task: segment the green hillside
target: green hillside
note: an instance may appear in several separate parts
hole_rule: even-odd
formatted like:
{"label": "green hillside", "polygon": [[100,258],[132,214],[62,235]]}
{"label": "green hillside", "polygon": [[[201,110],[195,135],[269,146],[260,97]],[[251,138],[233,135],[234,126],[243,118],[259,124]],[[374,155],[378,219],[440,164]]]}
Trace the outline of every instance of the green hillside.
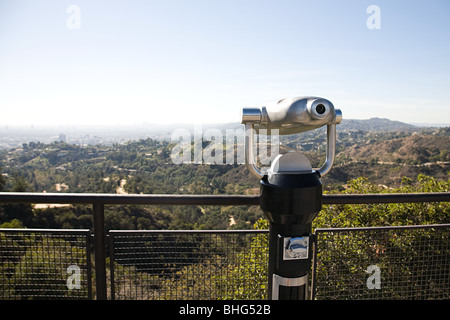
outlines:
{"label": "green hillside", "polygon": [[[174,164],[170,156],[175,143],[150,139],[143,139],[122,144],[81,146],[59,142],[46,144],[38,142],[24,143],[21,147],[0,150],[0,191],[58,192],[85,193],[202,194],[256,194],[260,191],[258,181],[250,175],[243,164],[216,165],[198,164]],[[358,178],[363,178],[366,184],[375,187],[377,192],[397,190],[418,190],[424,186],[417,176],[422,175],[443,183],[447,183],[450,169],[450,128],[431,129],[399,130],[384,132],[373,130],[350,130],[338,129],[336,161],[330,173],[322,179],[326,192],[347,192]],[[112,206],[106,208],[107,229],[206,229],[251,228],[256,221],[263,216],[259,208],[199,206],[150,207],[142,206]],[[88,206],[51,206],[5,205],[0,208],[0,225],[48,228],[92,228],[92,209]],[[306,153],[316,168],[325,160],[325,130],[281,138],[281,152],[298,149]],[[208,142],[203,142],[203,148],[208,147]]]}

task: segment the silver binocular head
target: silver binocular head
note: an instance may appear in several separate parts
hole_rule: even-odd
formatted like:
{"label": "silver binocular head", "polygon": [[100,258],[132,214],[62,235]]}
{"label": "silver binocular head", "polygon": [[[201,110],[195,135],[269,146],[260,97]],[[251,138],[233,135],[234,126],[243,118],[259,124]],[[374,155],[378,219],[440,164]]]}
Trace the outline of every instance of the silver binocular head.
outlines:
{"label": "silver binocular head", "polygon": [[309,131],[327,125],[340,123],[342,119],[342,114],[339,109],[335,109],[332,103],[328,100],[317,97],[298,97],[279,100],[278,102],[266,104],[260,108],[243,108],[242,124],[253,123],[253,129],[258,133],[260,129],[278,129],[280,135],[286,135]]}
{"label": "silver binocular head", "polygon": [[339,109],[335,109],[333,105],[329,100],[317,97],[297,97],[279,100],[278,102],[266,104],[260,108],[243,108],[242,122],[245,126],[245,160],[247,168],[252,174],[258,178],[262,178],[263,174],[256,165],[253,149],[254,139],[254,134],[265,129],[266,135],[270,130],[277,129],[279,135],[286,135],[300,133],[318,128],[327,125],[327,149],[326,160],[323,166],[316,171],[322,176],[329,172],[334,161],[335,151],[336,129],[336,125],[342,121],[342,114]]}

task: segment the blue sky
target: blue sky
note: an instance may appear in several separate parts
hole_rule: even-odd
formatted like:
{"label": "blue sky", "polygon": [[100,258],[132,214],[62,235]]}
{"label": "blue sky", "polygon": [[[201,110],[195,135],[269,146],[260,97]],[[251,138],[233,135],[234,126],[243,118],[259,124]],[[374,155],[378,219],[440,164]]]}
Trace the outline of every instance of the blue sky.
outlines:
{"label": "blue sky", "polygon": [[[379,117],[408,122],[450,123],[450,1],[412,1],[346,0],[310,1],[292,0],[264,1],[160,0],[156,1],[40,0],[0,0],[0,125],[79,124],[201,123],[239,122],[242,109],[287,97],[314,95],[330,99],[348,120]],[[380,10],[380,29],[369,29],[366,22],[373,16],[366,9],[375,4]],[[80,14],[78,19],[68,8],[75,5]],[[68,22],[79,21],[79,28],[68,27]]]}

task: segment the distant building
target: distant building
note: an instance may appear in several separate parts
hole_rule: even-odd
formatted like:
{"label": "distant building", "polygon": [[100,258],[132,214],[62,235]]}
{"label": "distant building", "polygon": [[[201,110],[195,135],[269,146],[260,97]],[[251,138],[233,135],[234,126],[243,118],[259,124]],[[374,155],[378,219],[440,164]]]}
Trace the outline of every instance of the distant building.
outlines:
{"label": "distant building", "polygon": [[65,144],[66,140],[66,135],[62,133],[59,135],[59,140],[57,141],[62,142],[64,142]]}

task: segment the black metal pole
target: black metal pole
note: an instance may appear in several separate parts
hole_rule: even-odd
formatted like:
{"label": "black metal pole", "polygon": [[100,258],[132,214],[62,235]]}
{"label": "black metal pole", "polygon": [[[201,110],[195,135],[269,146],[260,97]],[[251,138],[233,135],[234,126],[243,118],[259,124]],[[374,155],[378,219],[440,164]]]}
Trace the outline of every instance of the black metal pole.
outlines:
{"label": "black metal pole", "polygon": [[261,181],[261,207],[269,221],[269,233],[268,298],[275,300],[304,300],[308,298],[308,277],[311,269],[312,253],[312,244],[311,223],[321,209],[322,185],[318,174],[314,172],[309,174],[279,174],[270,178],[265,175]]}
{"label": "black metal pole", "polygon": [[94,220],[94,232],[95,254],[95,266],[96,288],[96,296],[97,300],[107,300],[106,277],[106,263],[105,240],[105,234],[104,211],[104,204],[100,202],[93,202]]}
{"label": "black metal pole", "polygon": [[[271,222],[269,226],[269,263],[268,270],[269,278],[268,295],[269,299],[280,300],[306,300],[308,297],[308,278],[311,267],[312,248],[311,243],[311,224],[297,224],[295,225],[275,223]],[[286,252],[289,241],[299,239],[304,240],[308,239],[309,245],[305,248],[306,254],[301,258],[296,258],[290,255]]]}

